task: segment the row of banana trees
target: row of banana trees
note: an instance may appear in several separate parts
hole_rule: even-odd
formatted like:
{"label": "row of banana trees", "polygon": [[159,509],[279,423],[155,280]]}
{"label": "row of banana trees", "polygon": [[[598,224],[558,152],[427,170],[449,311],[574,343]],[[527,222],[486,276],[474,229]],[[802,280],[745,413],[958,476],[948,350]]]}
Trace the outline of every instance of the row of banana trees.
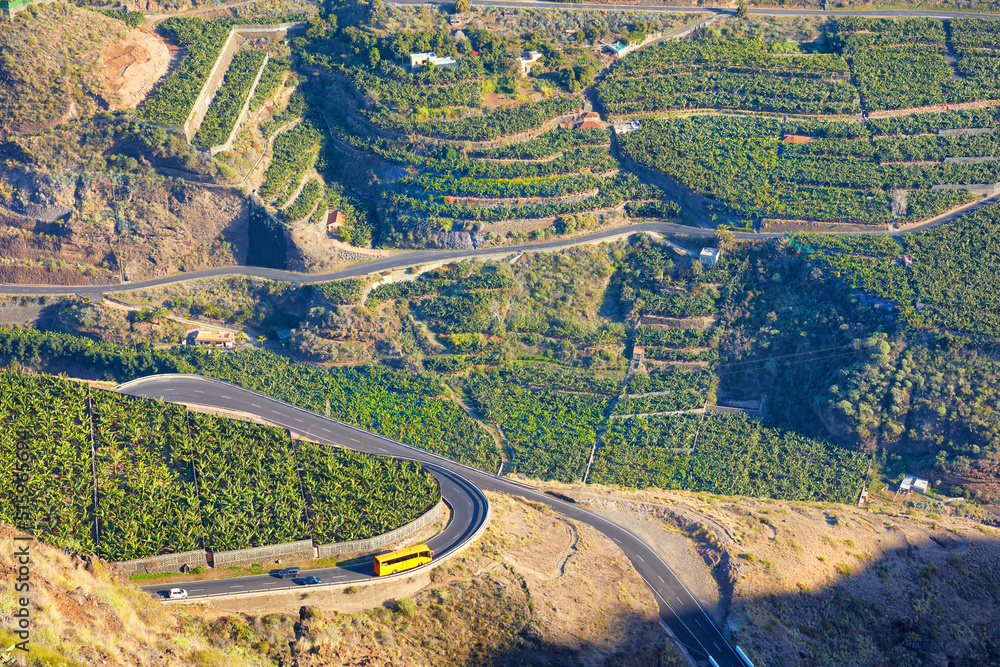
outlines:
{"label": "row of banana trees", "polygon": [[362,539],[410,522],[435,504],[440,496],[436,480],[419,465],[290,440],[286,431],[197,413],[161,402],[92,390],[86,385],[52,377],[7,372],[0,374],[0,419],[6,426],[0,436],[0,490],[18,501],[0,507],[0,522],[10,523],[54,544],[120,561],[200,548],[230,550],[313,538],[321,543]]}

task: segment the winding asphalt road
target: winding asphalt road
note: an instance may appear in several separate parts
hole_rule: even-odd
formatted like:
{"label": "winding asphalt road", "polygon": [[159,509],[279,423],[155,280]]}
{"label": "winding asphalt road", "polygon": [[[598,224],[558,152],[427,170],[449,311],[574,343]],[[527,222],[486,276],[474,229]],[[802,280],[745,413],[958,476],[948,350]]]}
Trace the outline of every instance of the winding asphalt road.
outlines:
{"label": "winding asphalt road", "polygon": [[[559,514],[593,527],[614,541],[624,552],[657,598],[661,622],[695,658],[706,659],[710,655],[720,667],[746,667],[738,655],[697,601],[663,560],[641,539],[613,522],[523,484],[488,473],[233,385],[204,377],[185,375],[156,375],[130,382],[117,388],[122,393],[178,403],[193,404],[247,413],[321,443],[340,445],[353,450],[422,461],[441,483],[442,494],[452,511],[452,519],[445,530],[429,542],[437,558],[463,547],[482,526],[488,515],[488,505],[480,490],[507,493],[548,505]],[[288,587],[289,583],[267,575],[173,584],[185,587],[192,598],[251,590]],[[305,572],[302,576],[317,575],[326,583],[348,583],[373,578],[370,563]],[[165,586],[146,586],[144,590],[156,595]]]}
{"label": "winding asphalt road", "polygon": [[[447,251],[431,250],[409,251],[354,264],[342,270],[325,274],[307,274],[271,268],[247,266],[231,266],[183,273],[130,283],[111,285],[66,285],[0,284],[0,294],[22,296],[64,296],[75,295],[97,299],[105,295],[204,279],[231,276],[255,277],[301,284],[313,284],[348,278],[366,276],[385,271],[412,267],[433,262],[455,262],[472,258],[505,255],[521,252],[562,249],[645,233],[702,237],[713,237],[716,230],[664,222],[644,222],[601,231],[568,239],[498,247]],[[904,230],[880,230],[849,232],[827,232],[839,234],[867,233],[898,236],[934,228],[978,209],[999,202],[1000,194]],[[782,236],[782,233],[761,233],[737,232],[733,237],[743,240],[763,240]]]}

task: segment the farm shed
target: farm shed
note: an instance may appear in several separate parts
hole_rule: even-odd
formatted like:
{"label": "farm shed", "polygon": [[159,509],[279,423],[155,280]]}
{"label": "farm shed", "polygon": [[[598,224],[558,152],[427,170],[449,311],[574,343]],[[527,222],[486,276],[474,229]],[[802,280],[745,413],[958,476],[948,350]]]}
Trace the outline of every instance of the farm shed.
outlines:
{"label": "farm shed", "polygon": [[900,483],[899,488],[899,492],[906,493],[910,493],[917,492],[923,494],[927,493],[929,485],[929,480],[918,478],[914,475],[906,474]]}
{"label": "farm shed", "polygon": [[721,257],[721,249],[717,248],[709,248],[707,247],[702,249],[699,255],[699,261],[704,265],[716,265]]}

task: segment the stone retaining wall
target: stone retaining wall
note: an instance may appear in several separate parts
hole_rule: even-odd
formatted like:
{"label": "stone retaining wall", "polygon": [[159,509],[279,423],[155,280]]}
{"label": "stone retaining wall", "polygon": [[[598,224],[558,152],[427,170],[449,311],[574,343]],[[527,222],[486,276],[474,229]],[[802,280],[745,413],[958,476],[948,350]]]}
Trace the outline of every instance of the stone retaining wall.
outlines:
{"label": "stone retaining wall", "polygon": [[413,521],[398,528],[378,536],[366,539],[347,542],[326,544],[317,546],[317,557],[324,558],[348,553],[365,555],[369,552],[379,551],[387,545],[404,538],[433,523],[440,516],[444,503],[440,499],[433,508]]}
{"label": "stone retaining wall", "polygon": [[316,557],[316,552],[311,539],[301,540],[301,541],[236,550],[213,553],[213,564],[215,568],[256,563],[279,559],[292,560],[311,559]]}
{"label": "stone retaining wall", "polygon": [[208,568],[207,552],[203,550],[192,551],[175,553],[141,559],[120,562],[116,564],[131,575],[136,574],[155,574],[180,571],[185,566],[190,568],[199,567]]}

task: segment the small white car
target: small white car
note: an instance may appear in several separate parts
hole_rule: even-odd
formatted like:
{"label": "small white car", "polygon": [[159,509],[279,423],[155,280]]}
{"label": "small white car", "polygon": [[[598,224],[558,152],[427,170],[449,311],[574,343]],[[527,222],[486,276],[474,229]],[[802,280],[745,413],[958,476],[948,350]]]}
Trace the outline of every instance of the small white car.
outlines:
{"label": "small white car", "polygon": [[188,593],[185,589],[177,588],[171,588],[168,593],[168,598],[173,599],[183,599],[188,597]]}

